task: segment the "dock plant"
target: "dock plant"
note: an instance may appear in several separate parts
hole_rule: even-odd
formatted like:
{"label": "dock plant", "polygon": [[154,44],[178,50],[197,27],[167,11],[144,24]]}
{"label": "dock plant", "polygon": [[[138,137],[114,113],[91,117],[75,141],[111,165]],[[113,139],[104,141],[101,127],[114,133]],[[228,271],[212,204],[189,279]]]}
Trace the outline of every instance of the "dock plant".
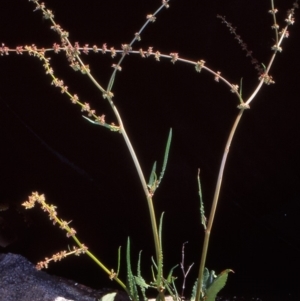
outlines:
{"label": "dock plant", "polygon": [[[168,172],[169,160],[169,153],[172,146],[172,138],[173,132],[171,128],[165,140],[164,152],[159,161],[153,162],[153,166],[150,174],[145,174],[127,132],[121,115],[117,107],[120,96],[114,98],[114,85],[118,78],[118,73],[122,72],[123,63],[129,55],[159,62],[165,60],[175,65],[180,64],[185,64],[194,69],[195,74],[204,73],[223,85],[222,89],[229,91],[235,95],[238,112],[228,136],[221,161],[213,199],[209,211],[202,195],[202,190],[200,178],[200,168],[195,174],[196,190],[198,189],[200,207],[199,216],[204,232],[202,251],[199,261],[198,278],[194,285],[194,290],[186,297],[193,301],[213,301],[226,283],[229,273],[234,272],[228,267],[216,274],[212,267],[206,267],[206,260],[209,249],[209,243],[219,199],[226,162],[234,136],[245,111],[249,111],[251,103],[265,86],[274,84],[275,80],[271,74],[273,64],[278,54],[282,52],[285,39],[289,36],[288,28],[294,24],[295,12],[299,5],[297,0],[293,3],[284,20],[285,25],[278,25],[276,15],[277,11],[273,0],[270,1],[269,15],[271,16],[274,41],[268,63],[263,65],[255,57],[234,26],[222,15],[217,16],[234,38],[232,42],[237,42],[245,53],[258,73],[256,86],[250,95],[245,97],[243,93],[243,79],[232,82],[224,77],[221,72],[210,67],[210,63],[201,58],[195,61],[187,59],[175,52],[163,53],[151,46],[147,49],[140,49],[138,44],[144,34],[144,29],[154,25],[162,10],[167,10],[172,4],[172,0],[163,0],[157,10],[147,15],[144,23],[128,43],[121,44],[120,48],[109,46],[105,43],[98,45],[81,44],[72,40],[69,32],[58,23],[53,12],[45,3],[38,0],[29,0],[34,7],[35,13],[39,13],[44,20],[43,26],[50,26],[60,39],[60,43],[40,46],[36,44],[26,45],[16,45],[15,48],[2,42],[0,48],[1,60],[8,55],[23,56],[24,60],[29,56],[34,57],[40,61],[45,73],[45,80],[65,96],[67,101],[78,106],[78,118],[85,118],[86,122],[90,122],[101,131],[111,131],[112,135],[119,134],[120,139],[124,139],[143,190],[150,217],[155,252],[150,269],[152,274],[152,279],[144,279],[141,267],[143,263],[142,253],[133,261],[131,251],[131,241],[128,237],[126,247],[118,250],[118,263],[115,269],[108,268],[105,264],[105,259],[100,259],[78,238],[76,230],[71,227],[70,223],[59,217],[56,206],[47,203],[45,195],[41,192],[33,192],[23,204],[26,209],[34,208],[36,202],[47,215],[52,222],[66,232],[67,237],[73,239],[76,246],[66,251],[62,251],[47,258],[37,264],[37,269],[47,268],[51,262],[59,261],[70,255],[86,254],[107,274],[110,279],[116,281],[128,294],[133,301],[147,300],[150,289],[156,291],[156,300],[161,301],[165,300],[166,296],[170,296],[175,300],[181,300],[184,296],[185,292],[179,290],[175,275],[176,263],[170,271],[164,271],[164,262],[168,257],[163,251],[164,242],[162,234],[164,213],[156,212],[153,201],[157,190],[163,183],[164,175]],[[49,53],[64,55],[70,66],[80,76],[88,77],[99,92],[99,100],[108,103],[115,118],[115,123],[108,121],[104,113],[98,113],[89,103],[82,100],[76,93],[76,87],[67,86],[68,79],[58,77],[50,59]],[[100,82],[94,77],[93,70],[94,66],[86,63],[88,53],[92,53],[110,56],[114,59],[107,86]],[[185,282],[191,266],[184,271],[184,255],[179,268],[183,270]],[[121,279],[120,270],[122,266],[126,266],[126,279]],[[121,259],[126,258],[126,265]],[[183,242],[183,255],[185,244]],[[126,253],[122,258],[121,253]]]}

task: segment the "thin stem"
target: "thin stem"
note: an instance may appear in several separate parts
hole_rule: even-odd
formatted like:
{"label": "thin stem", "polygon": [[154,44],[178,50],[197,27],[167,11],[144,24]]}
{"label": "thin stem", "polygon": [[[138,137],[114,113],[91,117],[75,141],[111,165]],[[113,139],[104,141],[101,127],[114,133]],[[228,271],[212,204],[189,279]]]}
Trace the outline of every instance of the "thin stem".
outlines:
{"label": "thin stem", "polygon": [[109,102],[116,117],[118,121],[120,128],[120,132],[122,135],[132,158],[135,166],[145,194],[147,201],[150,215],[151,223],[154,239],[156,258],[157,262],[159,262],[159,254],[160,246],[156,220],[154,208],[152,199],[149,193],[146,181],[142,170],[137,157],[134,150],[129,138],[124,127],[121,117],[118,111],[111,98],[112,97],[108,97]]}
{"label": "thin stem", "polygon": [[202,288],[203,276],[208,248],[210,236],[211,231],[217,206],[219,197],[220,190],[222,182],[224,170],[231,143],[236,130],[244,111],[244,109],[241,109],[234,123],[228,138],[225,148],[220,168],[214,196],[210,214],[207,227],[205,231],[205,235],[202,252],[201,261],[199,269],[197,288],[196,297],[196,301],[200,300],[200,297],[202,292]]}
{"label": "thin stem", "polygon": [[[86,250],[85,252],[97,265],[101,267],[101,269],[109,275],[111,275],[112,272],[107,269],[90,251]],[[127,293],[127,289],[125,284],[116,276],[113,278]],[[77,244],[81,249],[83,247],[80,241],[74,236],[72,236],[73,239]]]}
{"label": "thin stem", "polygon": [[274,6],[274,1],[272,0],[271,1],[272,14],[274,23],[273,28],[274,26],[275,31],[276,45],[278,45],[278,26],[276,20],[276,14]]}

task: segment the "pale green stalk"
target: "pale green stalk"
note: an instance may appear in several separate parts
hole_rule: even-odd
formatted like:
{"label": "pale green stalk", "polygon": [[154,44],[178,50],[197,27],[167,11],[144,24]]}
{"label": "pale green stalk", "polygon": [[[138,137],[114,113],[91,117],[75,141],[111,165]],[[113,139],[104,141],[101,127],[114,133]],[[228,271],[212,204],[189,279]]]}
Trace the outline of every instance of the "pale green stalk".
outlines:
{"label": "pale green stalk", "polygon": [[[210,236],[215,214],[218,202],[224,171],[226,162],[231,144],[238,125],[245,109],[249,107],[250,102],[254,99],[264,83],[264,78],[262,78],[256,88],[252,94],[240,109],[238,116],[237,116],[229,135],[225,148],[221,164],[217,181],[213,200],[210,215],[208,220],[207,229],[205,230],[205,234],[200,265],[199,270],[196,297],[195,301],[199,301],[201,296],[202,290],[203,275],[205,267],[208,248]],[[274,52],[265,71],[265,75],[269,75],[268,74],[272,66],[277,53],[281,49],[280,46],[282,42],[288,27],[288,24],[283,30],[280,38],[278,42],[278,32],[275,27],[276,42],[277,41],[275,48],[271,48],[275,51]],[[273,0],[271,0],[272,11],[274,9]],[[276,19],[274,16],[274,22]]]}
{"label": "pale green stalk", "polygon": [[205,236],[202,251],[201,261],[199,269],[197,289],[196,296],[196,301],[200,300],[201,292],[202,288],[203,276],[208,248],[210,236],[211,231],[217,206],[223,177],[224,170],[231,143],[237,127],[245,109],[241,109],[235,121],[231,131],[228,139],[226,145],[221,164],[220,168],[214,196],[207,227],[205,231]]}
{"label": "pale green stalk", "polygon": [[[90,251],[86,250],[85,253],[105,272],[109,275],[110,275],[113,273],[105,267]],[[126,286],[118,277],[118,275],[112,278],[127,292],[127,290]],[[77,238],[78,237],[72,236],[73,239],[77,244],[80,248],[82,248],[82,244],[80,242]]]}

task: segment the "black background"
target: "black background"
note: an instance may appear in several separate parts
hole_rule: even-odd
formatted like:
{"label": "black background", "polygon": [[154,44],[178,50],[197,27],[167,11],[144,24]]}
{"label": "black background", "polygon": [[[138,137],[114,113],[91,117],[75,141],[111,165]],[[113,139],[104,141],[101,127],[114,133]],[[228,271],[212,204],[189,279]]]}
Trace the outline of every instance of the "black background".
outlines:
{"label": "black background", "polygon": [[[145,278],[150,279],[150,258],[154,253],[153,242],[147,205],[132,162],[121,135],[91,124],[83,119],[79,107],[72,105],[68,97],[53,87],[39,60],[24,53],[21,57],[13,53],[0,58],[0,110],[1,172],[0,203],[9,205],[9,209],[0,213],[3,222],[1,230],[17,239],[1,251],[20,253],[35,263],[73,244],[62,231],[52,225],[45,214],[37,208],[25,213],[19,206],[33,190],[44,193],[49,203],[57,205],[60,217],[72,223],[82,241],[110,268],[116,269],[118,245],[123,247],[123,268],[121,278],[125,276],[124,253],[127,237],[131,236],[133,261],[137,258],[139,250],[143,250],[143,267]],[[231,147],[209,248],[207,267],[218,272],[228,267],[236,271],[229,279],[223,295],[254,296],[268,301],[280,296],[287,300],[297,300],[300,240],[298,231],[300,168],[299,83],[299,38],[298,11],[296,11],[296,22],[290,29],[290,37],[284,40],[282,53],[278,54],[271,72],[277,84],[263,87],[251,105],[251,109],[245,112]],[[208,214],[226,140],[237,113],[237,99],[224,84],[215,82],[212,75],[206,72],[196,73],[194,66],[162,59],[158,62],[131,54],[127,56],[117,77],[113,89],[115,102],[147,178],[156,159],[161,167],[169,127],[173,127],[173,138],[168,167],[163,181],[154,198],[157,216],[165,210],[163,233],[164,261],[165,272],[181,261],[181,246],[186,240],[186,265],[196,262],[187,280],[187,297],[196,277],[204,234],[199,219],[199,203],[196,178],[197,168],[201,168],[202,187],[206,211]],[[134,49],[153,47],[163,53],[178,52],[180,57],[196,61],[203,59],[208,67],[221,73],[230,82],[237,85],[243,77],[243,95],[246,100],[258,84],[257,73],[237,42],[215,15],[225,15],[233,24],[256,58],[266,66],[271,56],[275,36],[271,28],[270,1],[173,0],[168,10],[164,9],[142,34],[142,41],[135,44]],[[104,43],[117,49],[130,42],[145,20],[146,15],[155,11],[161,3],[155,0],[65,1],[48,0],[45,5],[54,11],[56,22],[70,33],[70,41],[100,46]],[[10,47],[35,44],[39,47],[51,47],[54,42],[59,43],[59,38],[39,11],[33,13],[34,4],[21,0],[0,2],[0,41]],[[64,53],[58,55],[50,54],[53,68],[57,77],[63,78],[70,91],[77,94],[109,122],[116,122],[110,107],[86,76],[69,69]],[[47,272],[67,277],[96,288],[115,286],[89,258],[70,258],[51,266]],[[90,64],[92,74],[105,87],[113,70],[110,65],[117,62],[109,54],[80,55],[85,63]],[[278,24],[283,27],[287,9],[292,8],[292,1],[276,1]],[[177,268],[178,286],[182,283],[181,271]]]}

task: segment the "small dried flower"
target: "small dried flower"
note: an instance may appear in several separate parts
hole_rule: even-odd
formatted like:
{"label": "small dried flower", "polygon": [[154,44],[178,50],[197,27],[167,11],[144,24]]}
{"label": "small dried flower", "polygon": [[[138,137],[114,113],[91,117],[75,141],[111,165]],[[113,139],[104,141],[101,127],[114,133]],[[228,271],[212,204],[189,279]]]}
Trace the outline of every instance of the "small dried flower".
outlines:
{"label": "small dried flower", "polygon": [[60,45],[56,43],[54,43],[52,47],[54,51],[54,53],[59,53],[61,49],[60,50]]}
{"label": "small dried flower", "polygon": [[111,91],[107,92],[105,91],[102,95],[104,99],[108,98],[112,98],[114,95]]}
{"label": "small dried flower", "polygon": [[9,55],[8,50],[9,52],[9,48],[2,43],[2,47],[0,47],[0,53],[2,57],[4,55],[2,54]]}
{"label": "small dried flower", "polygon": [[197,72],[201,72],[202,67],[204,66],[205,62],[204,60],[201,60],[197,62],[195,68]]}
{"label": "small dried flower", "polygon": [[35,203],[35,202],[26,201],[22,203],[22,206],[26,207],[24,208],[26,209],[30,209],[34,207]]}
{"label": "small dried flower", "polygon": [[141,37],[139,33],[135,33],[135,37],[137,41],[141,41]]}
{"label": "small dried flower", "polygon": [[66,92],[67,92],[68,88],[68,86],[62,86],[61,88],[61,92],[62,94]]}
{"label": "small dried flower", "polygon": [[97,116],[96,121],[100,123],[101,124],[105,124],[105,115],[100,115],[102,116]]}
{"label": "small dried flower", "polygon": [[267,74],[263,73],[259,78],[259,80],[262,80],[263,79],[265,84],[270,85],[270,84],[274,84],[276,82],[274,81],[273,80],[272,76],[271,76]]}
{"label": "small dried flower", "polygon": [[230,91],[233,93],[239,92],[238,91],[239,86],[237,85],[232,85],[232,87]]}
{"label": "small dried flower", "polygon": [[82,51],[83,51],[83,54],[84,52],[87,56],[89,51],[88,46],[90,45],[86,44],[85,44]]}
{"label": "small dried flower", "polygon": [[85,74],[90,72],[90,69],[88,63],[87,65],[81,66],[80,69],[82,74]]}
{"label": "small dried flower", "polygon": [[107,50],[107,45],[105,42],[102,46],[102,53],[105,54]]}
{"label": "small dried flower", "polygon": [[171,62],[174,64],[178,59],[179,58],[178,53],[170,53],[171,58]]}
{"label": "small dried flower", "polygon": [[271,9],[273,10],[269,10],[269,14],[270,13],[274,15],[279,11],[276,9]]}
{"label": "small dried flower", "polygon": [[282,48],[280,46],[276,45],[274,45],[271,49],[275,51],[282,52]]}
{"label": "small dried flower", "polygon": [[117,64],[114,64],[111,66],[119,71],[123,70],[122,69],[122,67],[121,66]]}
{"label": "small dried flower", "polygon": [[139,52],[142,58],[145,58],[145,55],[146,51],[145,53],[141,47],[139,50]]}
{"label": "small dried flower", "polygon": [[90,117],[94,115],[95,115],[96,111],[95,113],[95,110],[92,110],[88,111],[88,116],[90,116]]}
{"label": "small dried flower", "polygon": [[69,37],[69,32],[68,32],[64,30],[63,29],[60,33],[60,36],[62,40],[63,40]]}
{"label": "small dried flower", "polygon": [[38,270],[42,270],[43,268],[47,268],[48,266],[49,265],[44,265],[46,264],[42,261],[37,263],[36,268]]}
{"label": "small dried flower", "polygon": [[123,55],[128,55],[129,53],[132,49],[133,48],[129,46],[131,45],[126,44],[122,44],[121,46],[123,51]]}
{"label": "small dried flower", "polygon": [[117,277],[117,275],[112,268],[110,275],[109,274],[109,279],[112,280]]}
{"label": "small dried flower", "polygon": [[70,222],[72,221],[67,222],[63,220],[61,220],[60,228],[64,230],[67,230],[68,226],[68,224],[72,223]]}
{"label": "small dried flower", "polygon": [[163,0],[162,3],[166,8],[169,8],[168,0],[166,1],[167,0]]}
{"label": "small dried flower", "polygon": [[294,17],[293,19],[290,15],[289,17],[285,19],[286,23],[289,25],[293,25],[294,23]]}
{"label": "small dried flower", "polygon": [[237,107],[237,108],[242,109],[250,109],[250,108],[249,104],[247,104],[243,102],[244,103],[239,104]]}
{"label": "small dried flower", "polygon": [[71,98],[71,102],[74,104],[78,103],[79,99],[77,95],[78,94],[74,94]]}
{"label": "small dried flower", "polygon": [[45,65],[47,64],[44,64],[46,70],[46,74],[53,75],[54,73],[53,69],[51,68],[53,67],[46,66],[48,67],[47,69]]}
{"label": "small dried flower", "polygon": [[117,54],[115,49],[113,48],[115,47],[111,47],[110,49],[111,53],[111,57],[114,58],[116,55]]}
{"label": "small dried flower", "polygon": [[51,29],[56,32],[60,34],[61,34],[62,30],[61,26],[58,24],[54,24],[56,25],[51,26]]}
{"label": "small dried flower", "polygon": [[155,22],[156,18],[156,17],[151,14],[149,14],[145,17],[151,22]]}
{"label": "small dried flower", "polygon": [[16,48],[16,52],[17,54],[21,54],[22,56],[24,49],[23,51],[23,46],[17,46]]}
{"label": "small dried flower", "polygon": [[33,0],[28,0],[31,1],[32,1],[37,5],[34,11],[41,9],[44,9],[45,7],[44,3],[43,2],[40,4],[39,5],[38,0],[37,1]]}
{"label": "small dried flower", "polygon": [[153,51],[153,47],[149,47],[147,51],[146,56],[149,57],[152,53]]}
{"label": "small dried flower", "polygon": [[285,30],[287,31],[282,31],[281,30],[280,35],[284,34],[284,37],[287,38],[289,37],[289,31]]}
{"label": "small dried flower", "polygon": [[279,25],[277,24],[275,24],[271,26],[273,30],[274,29],[279,29]]}
{"label": "small dried flower", "polygon": [[76,256],[78,256],[85,253],[86,252],[88,248],[83,244],[82,244],[80,248],[74,246],[73,249],[75,251],[71,252]]}
{"label": "small dried flower", "polygon": [[76,235],[77,231],[76,233],[75,229],[71,228],[70,229],[67,233],[66,235],[68,238]]}
{"label": "small dried flower", "polygon": [[54,78],[51,84],[55,86],[56,87],[62,87],[64,83],[63,80],[60,80],[56,78]]}
{"label": "small dried flower", "polygon": [[154,56],[156,61],[160,61],[160,52],[158,51],[156,51]]}
{"label": "small dried flower", "polygon": [[77,62],[73,62],[69,65],[73,68],[74,71],[78,71],[82,69],[81,68],[80,64],[76,61]]}
{"label": "small dried flower", "polygon": [[89,103],[87,103],[85,102],[82,106],[81,112],[82,111],[90,111],[90,107]]}
{"label": "small dried flower", "polygon": [[217,82],[219,82],[219,80],[221,72],[219,71],[217,71],[215,75],[214,81],[215,80]]}
{"label": "small dried flower", "polygon": [[98,53],[98,51],[99,51],[97,46],[95,44],[92,48],[94,53]]}
{"label": "small dried flower", "polygon": [[46,11],[43,11],[44,19],[53,19],[54,17],[54,13],[53,15],[52,11],[47,9]]}

